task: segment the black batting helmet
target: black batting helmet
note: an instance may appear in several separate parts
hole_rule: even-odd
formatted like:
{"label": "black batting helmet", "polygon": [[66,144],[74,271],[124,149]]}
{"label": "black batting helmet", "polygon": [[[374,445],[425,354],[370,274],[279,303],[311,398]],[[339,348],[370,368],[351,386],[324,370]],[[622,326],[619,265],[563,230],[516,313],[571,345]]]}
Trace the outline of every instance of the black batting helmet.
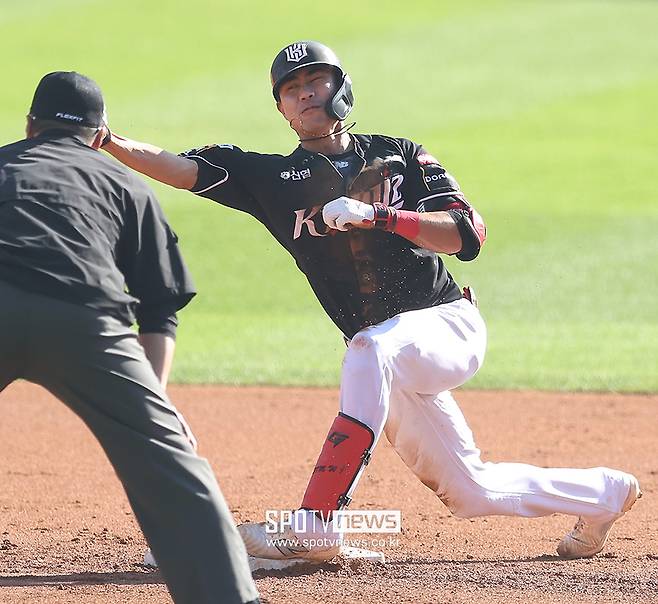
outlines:
{"label": "black batting helmet", "polygon": [[279,101],[279,88],[290,75],[297,70],[312,65],[324,65],[332,67],[338,76],[339,85],[335,94],[328,102],[326,108],[328,114],[340,120],[345,119],[352,110],[354,99],[352,91],[352,83],[348,74],[344,72],[337,56],[330,48],[318,42],[312,41],[300,41],[287,46],[278,53],[273,62],[271,69],[271,77],[273,96]]}

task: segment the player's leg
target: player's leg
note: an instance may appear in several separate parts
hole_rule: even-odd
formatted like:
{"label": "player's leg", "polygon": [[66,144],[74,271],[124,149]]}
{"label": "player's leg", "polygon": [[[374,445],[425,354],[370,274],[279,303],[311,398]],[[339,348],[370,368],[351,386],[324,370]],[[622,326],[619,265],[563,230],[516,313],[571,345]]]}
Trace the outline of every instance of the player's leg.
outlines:
{"label": "player's leg", "polygon": [[471,432],[461,411],[449,392],[443,392],[437,396],[395,391],[391,398],[391,409],[385,431],[388,439],[406,464],[426,486],[433,490],[452,512],[461,517],[500,515],[535,517],[559,513],[578,516],[585,520],[578,525],[575,542],[568,536],[559,551],[565,557],[581,557],[601,551],[611,524],[630,508],[639,495],[639,485],[632,475],[605,467],[583,469],[561,468],[545,468],[519,463],[494,463],[482,461]]}
{"label": "player's leg", "polygon": [[[308,484],[302,503],[302,508],[321,511],[325,515],[344,506],[349,502],[371,453],[382,432],[388,416],[391,391],[402,378],[405,383],[412,380],[420,388],[432,392],[458,386],[475,373],[483,359],[486,340],[484,324],[477,310],[465,299],[452,304],[419,311],[403,313],[379,324],[362,330],[352,338],[344,358],[341,378],[340,413],[328,433]],[[239,526],[250,554],[265,557],[291,557],[287,551],[283,554],[271,545],[271,535],[265,534],[263,523]],[[436,343],[450,338],[453,355],[437,354]],[[299,545],[287,534],[295,550],[300,550]],[[295,551],[292,555],[306,556],[310,553]],[[329,557],[335,550],[324,552]]]}
{"label": "player's leg", "polygon": [[[477,309],[464,299],[451,304],[403,313],[380,324],[363,330],[352,339],[344,360],[341,381],[341,412],[368,426],[373,432],[375,444],[379,438],[389,417],[392,392],[413,386],[414,391],[435,392],[459,386],[473,376],[482,363],[486,344],[486,330]],[[445,343],[451,354],[443,354],[444,348],[437,347],[437,342]]]}
{"label": "player's leg", "polygon": [[[348,504],[371,453],[382,432],[388,415],[391,390],[401,374],[419,381],[425,379],[423,386],[433,393],[438,386],[453,387],[462,383],[476,371],[482,360],[485,344],[484,325],[476,309],[465,300],[451,305],[405,313],[362,330],[352,338],[344,357],[341,380],[340,413],[329,430],[305,492],[301,507],[309,512],[296,512],[307,517],[301,524],[318,528],[313,534],[304,533],[299,540],[288,529],[276,545],[272,545],[272,535],[265,533],[265,523],[246,524],[239,527],[249,553],[256,556],[274,558],[321,556],[330,557],[336,553],[339,535],[313,520],[314,511],[318,510],[323,518]],[[449,336],[454,340],[455,356],[436,358],[434,343]],[[335,546],[326,550],[316,547],[311,551],[303,547],[303,541],[312,538],[316,541],[324,534],[330,535],[326,541]],[[421,367],[414,367],[422,360]],[[479,345],[472,345],[476,339]]]}
{"label": "player's leg", "polygon": [[31,364],[28,378],[43,385],[66,403],[89,427],[99,441],[123,484],[132,507],[159,565],[173,598],[178,603],[250,602],[257,598],[243,545],[209,464],[195,453],[173,406],[167,398],[150,366],[134,333],[118,321],[81,307],[47,301],[40,313],[48,320],[36,320],[39,312],[37,307],[31,338],[39,352]]}
{"label": "player's leg", "polygon": [[[444,307],[406,313],[408,336],[414,344],[404,346],[390,359],[394,378],[386,430],[387,437],[405,462],[423,482],[433,490],[455,514],[466,517],[495,514],[530,516],[540,516],[558,512],[581,516],[601,525],[617,518],[627,508],[629,496],[634,502],[637,490],[637,481],[629,474],[606,468],[578,469],[550,469],[515,463],[483,463],[463,414],[447,389],[456,387],[472,377],[482,360],[484,339],[483,326],[478,323],[476,310],[463,301]],[[434,387],[440,395],[418,394],[431,392]],[[414,324],[422,318],[422,329]]]}
{"label": "player's leg", "polygon": [[304,558],[318,560],[328,560],[337,555],[341,546],[342,534],[333,524],[333,512],[346,506],[369,458],[375,439],[373,431],[365,424],[341,412],[332,423],[313,471],[299,510],[294,511],[293,522],[276,533],[269,532],[265,522],[241,524],[238,528],[249,554],[258,558],[279,559]]}
{"label": "player's leg", "polygon": [[[315,465],[301,503],[301,509],[295,512],[296,526],[308,528],[302,531],[287,529],[278,535],[267,534],[265,522],[247,523],[238,527],[250,555],[258,557],[278,559],[298,558],[330,559],[339,552],[341,535],[328,521],[334,511],[345,507],[349,502],[384,426],[388,411],[388,401],[392,377],[379,333],[386,333],[385,325],[392,319],[378,326],[362,330],[350,342],[344,358],[341,382],[340,412],[330,427]],[[308,543],[316,543],[312,548]]]}
{"label": "player's leg", "polygon": [[559,513],[592,517],[607,517],[621,512],[630,484],[630,475],[607,468],[574,469],[564,468],[545,468],[519,463],[499,463],[483,462],[465,418],[451,394],[447,391],[435,396],[396,391],[392,397],[391,410],[386,427],[386,436],[403,460],[425,485],[431,488],[453,513],[461,517],[471,517],[489,515],[508,515],[533,517]]}

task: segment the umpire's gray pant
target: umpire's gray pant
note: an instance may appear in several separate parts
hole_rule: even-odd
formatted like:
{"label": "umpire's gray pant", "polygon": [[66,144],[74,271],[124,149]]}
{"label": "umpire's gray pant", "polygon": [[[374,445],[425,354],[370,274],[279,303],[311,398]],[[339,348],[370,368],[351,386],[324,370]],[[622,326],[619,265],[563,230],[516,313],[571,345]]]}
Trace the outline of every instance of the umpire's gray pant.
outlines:
{"label": "umpire's gray pant", "polygon": [[172,405],[158,381],[134,332],[118,320],[92,309],[25,292],[0,281],[0,392],[15,379],[22,378],[41,385],[63,401],[86,423],[101,444],[124,487],[130,503],[155,557],[174,601],[179,604],[243,603],[256,600],[258,596],[248,565],[245,549],[209,464],[194,452]]}

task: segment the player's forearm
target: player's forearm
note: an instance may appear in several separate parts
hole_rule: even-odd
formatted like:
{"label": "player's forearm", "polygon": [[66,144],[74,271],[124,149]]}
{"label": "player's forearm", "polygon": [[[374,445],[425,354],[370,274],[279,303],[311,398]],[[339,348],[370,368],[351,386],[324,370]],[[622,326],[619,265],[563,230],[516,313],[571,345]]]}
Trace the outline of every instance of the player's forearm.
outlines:
{"label": "player's forearm", "polygon": [[156,146],[147,143],[131,140],[112,133],[111,140],[103,146],[103,150],[108,152],[121,162],[135,170],[140,172],[154,179],[174,187],[184,189],[190,189],[194,186],[197,176],[197,166],[195,162],[171,153]]}
{"label": "player's forearm", "polygon": [[158,333],[143,333],[138,336],[140,342],[151,365],[163,388],[166,389],[169,375],[173,362],[175,347],[175,340],[169,335]]}
{"label": "player's forearm", "polygon": [[435,212],[419,213],[419,232],[417,236],[410,240],[417,245],[424,248],[438,253],[451,254],[457,254],[462,248],[462,239],[456,224],[448,212]]}

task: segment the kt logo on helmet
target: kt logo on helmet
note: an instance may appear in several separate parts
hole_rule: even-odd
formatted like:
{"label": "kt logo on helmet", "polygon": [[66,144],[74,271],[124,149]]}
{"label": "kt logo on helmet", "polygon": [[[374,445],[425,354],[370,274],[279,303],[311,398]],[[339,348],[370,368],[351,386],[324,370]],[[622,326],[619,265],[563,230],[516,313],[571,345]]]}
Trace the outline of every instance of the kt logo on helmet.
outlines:
{"label": "kt logo on helmet", "polygon": [[286,57],[289,62],[299,62],[303,58],[307,56],[307,45],[304,43],[296,43],[289,46],[285,49]]}

